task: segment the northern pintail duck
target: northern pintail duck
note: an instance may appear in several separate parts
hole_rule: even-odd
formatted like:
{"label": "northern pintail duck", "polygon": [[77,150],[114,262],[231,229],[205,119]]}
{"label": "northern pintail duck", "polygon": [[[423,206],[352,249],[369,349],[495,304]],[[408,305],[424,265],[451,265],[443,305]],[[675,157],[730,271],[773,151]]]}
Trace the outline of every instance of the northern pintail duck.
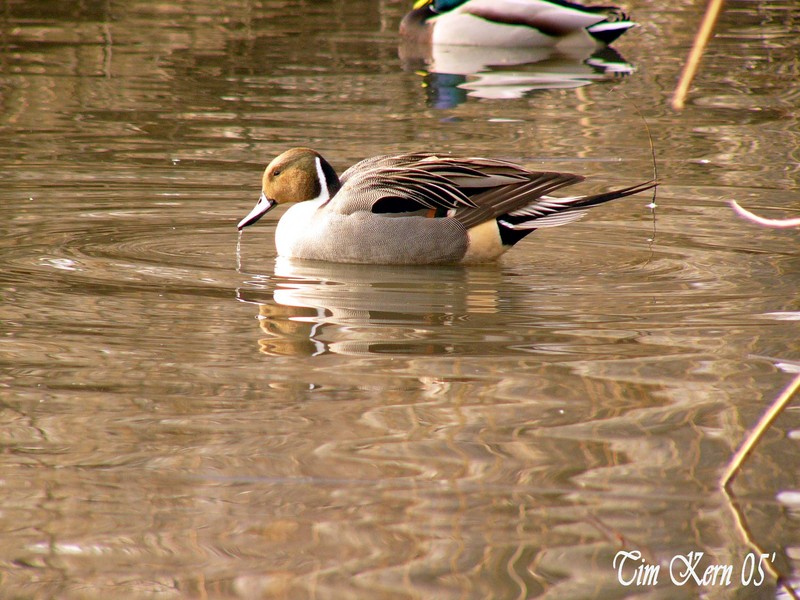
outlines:
{"label": "northern pintail duck", "polygon": [[289,208],[277,224],[275,239],[278,254],[285,257],[348,263],[403,264],[478,263],[496,259],[535,229],[563,225],[581,218],[589,207],[647,190],[657,185],[651,181],[608,192],[582,196],[552,197],[551,192],[584,180],[582,176],[567,173],[530,171],[510,162],[486,158],[441,156],[430,153],[413,153],[372,157],[355,164],[338,177],[332,166],[315,150],[296,147],[281,154],[268,165],[263,175],[261,195],[255,207],[238,224],[239,230],[254,223],[279,203],[297,203]]}
{"label": "northern pintail duck", "polygon": [[568,45],[575,46],[603,46],[611,43],[635,25],[620,8],[613,6],[588,7],[565,0],[419,0],[401,22],[400,31],[402,37],[417,43],[511,47]]}

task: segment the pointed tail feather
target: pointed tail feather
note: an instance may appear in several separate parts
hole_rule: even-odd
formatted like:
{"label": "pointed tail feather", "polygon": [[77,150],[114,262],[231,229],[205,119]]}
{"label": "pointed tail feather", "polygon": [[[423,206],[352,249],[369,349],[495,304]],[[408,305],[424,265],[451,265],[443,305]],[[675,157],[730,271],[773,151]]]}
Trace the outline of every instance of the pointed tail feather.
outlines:
{"label": "pointed tail feather", "polygon": [[498,217],[497,222],[502,243],[506,246],[512,246],[536,229],[546,227],[557,227],[578,220],[584,216],[588,208],[616,199],[639,193],[653,188],[659,185],[656,180],[646,182],[620,189],[594,195],[558,198],[544,196],[530,205]]}
{"label": "pointed tail feather", "polygon": [[590,207],[594,206],[616,199],[636,194],[658,186],[658,182],[653,180],[624,188],[603,193],[585,196],[570,204],[570,209]]}

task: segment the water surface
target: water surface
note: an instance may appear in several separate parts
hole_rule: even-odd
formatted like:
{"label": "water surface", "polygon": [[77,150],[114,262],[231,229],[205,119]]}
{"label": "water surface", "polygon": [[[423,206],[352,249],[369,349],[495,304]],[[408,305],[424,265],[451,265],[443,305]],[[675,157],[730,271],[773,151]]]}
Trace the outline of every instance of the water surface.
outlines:
{"label": "water surface", "polygon": [[[0,260],[2,338],[0,596],[20,598],[311,598],[752,597],[781,597],[773,575],[744,586],[740,576],[751,552],[768,553],[781,573],[800,586],[798,507],[800,415],[792,406],[779,418],[735,482],[736,504],[717,490],[718,475],[748,429],[800,368],[798,231],[765,230],[736,218],[726,202],[731,199],[769,217],[796,216],[798,168],[798,14],[793,2],[728,2],[684,112],[672,113],[668,102],[703,8],[638,0],[628,7],[642,26],[623,36],[611,56],[417,57],[398,45],[396,30],[406,3],[243,1],[223,3],[6,2],[0,21]],[[645,119],[657,153],[661,187],[653,211],[647,194],[599,207],[578,224],[535,233],[496,265],[469,267],[376,267],[276,260],[272,236],[280,208],[239,237],[234,225],[256,201],[263,164],[293,144],[316,147],[340,170],[366,155],[423,148],[491,156],[586,175],[585,192],[649,180],[653,169]],[[670,559],[705,552],[702,565],[734,565],[731,584],[678,586],[667,575]],[[662,570],[656,586],[623,586],[612,564],[618,552],[636,552]]]}

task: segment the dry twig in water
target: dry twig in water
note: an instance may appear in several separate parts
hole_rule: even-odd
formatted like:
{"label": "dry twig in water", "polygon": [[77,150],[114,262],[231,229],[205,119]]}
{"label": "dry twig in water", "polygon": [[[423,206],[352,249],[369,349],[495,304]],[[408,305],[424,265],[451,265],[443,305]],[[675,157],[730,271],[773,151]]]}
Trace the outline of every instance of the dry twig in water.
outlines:
{"label": "dry twig in water", "polygon": [[772,423],[788,404],[800,387],[800,373],[772,403],[769,408],[763,415],[753,430],[742,444],[729,462],[720,483],[723,488],[729,489],[733,479],[752,450]]}
{"label": "dry twig in water", "polygon": [[672,98],[672,107],[676,110],[682,110],[689,87],[695,76],[703,53],[722,7],[723,0],[710,0],[701,25],[697,33],[691,50]]}
{"label": "dry twig in water", "polygon": [[735,200],[731,200],[730,204],[736,213],[749,220],[758,224],[770,227],[779,228],[800,227],[800,218],[780,219],[768,219],[757,215],[740,206]]}

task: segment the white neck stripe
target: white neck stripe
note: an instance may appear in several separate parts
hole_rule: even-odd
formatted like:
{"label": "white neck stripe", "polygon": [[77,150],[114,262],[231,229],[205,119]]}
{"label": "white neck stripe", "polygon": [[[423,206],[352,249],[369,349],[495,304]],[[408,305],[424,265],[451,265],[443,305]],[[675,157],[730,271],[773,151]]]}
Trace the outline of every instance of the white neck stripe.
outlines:
{"label": "white neck stripe", "polygon": [[330,198],[330,194],[326,177],[324,172],[322,168],[321,161],[320,157],[315,157],[315,163],[319,184],[320,182],[320,193],[316,200],[319,200],[323,203],[327,202]]}

